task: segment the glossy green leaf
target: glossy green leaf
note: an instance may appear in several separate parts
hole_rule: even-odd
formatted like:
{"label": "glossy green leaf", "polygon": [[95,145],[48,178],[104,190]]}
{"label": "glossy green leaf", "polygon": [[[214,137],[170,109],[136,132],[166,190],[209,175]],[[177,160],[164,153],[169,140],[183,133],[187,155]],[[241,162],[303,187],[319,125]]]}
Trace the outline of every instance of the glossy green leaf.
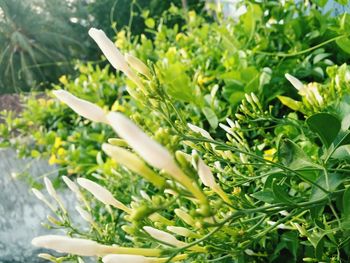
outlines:
{"label": "glossy green leaf", "polygon": [[341,160],[350,159],[350,145],[344,145],[339,147],[333,152],[334,153],[330,156],[334,159],[339,159]]}
{"label": "glossy green leaf", "polygon": [[[333,174],[328,174],[328,180],[326,180],[326,178],[325,174],[322,174],[315,183],[319,186],[331,193],[336,190],[339,185],[344,181],[345,177],[337,173],[331,173]],[[328,194],[318,187],[314,186],[313,186],[310,198],[310,201],[316,201],[324,199]]]}
{"label": "glossy green leaf", "polygon": [[261,191],[251,194],[251,196],[261,201],[268,203],[275,203],[275,200],[273,192],[268,190],[264,190],[266,191]]}
{"label": "glossy green leaf", "polygon": [[296,170],[301,169],[307,167],[318,167],[318,165],[313,162],[310,157],[306,155],[304,151],[295,143],[289,139],[285,139],[281,144],[278,153],[279,158],[282,163],[291,169],[295,169]]}
{"label": "glossy green leaf", "polygon": [[274,197],[274,199],[278,202],[289,204],[293,204],[292,198],[290,197],[286,191],[285,187],[282,185],[281,185],[275,180],[272,185],[272,189]]}
{"label": "glossy green leaf", "polygon": [[337,45],[345,52],[349,54],[350,54],[350,39],[346,38],[341,38],[336,40]]}
{"label": "glossy green leaf", "polygon": [[327,113],[317,113],[308,118],[306,121],[311,130],[316,133],[320,138],[324,145],[328,147],[330,146],[337,136],[340,130],[341,126],[341,122],[334,115]]}

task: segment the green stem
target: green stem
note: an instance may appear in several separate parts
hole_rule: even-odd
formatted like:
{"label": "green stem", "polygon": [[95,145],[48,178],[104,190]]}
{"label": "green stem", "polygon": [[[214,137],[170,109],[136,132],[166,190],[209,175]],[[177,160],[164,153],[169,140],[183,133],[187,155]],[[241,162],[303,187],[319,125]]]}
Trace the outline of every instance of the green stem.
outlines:
{"label": "green stem", "polygon": [[301,55],[309,52],[313,50],[321,47],[325,45],[335,41],[342,38],[349,36],[347,35],[341,35],[327,40],[319,44],[304,50],[298,52],[287,54],[289,53],[282,53],[258,51],[253,51],[251,52],[256,53],[270,56],[285,57],[291,57]]}

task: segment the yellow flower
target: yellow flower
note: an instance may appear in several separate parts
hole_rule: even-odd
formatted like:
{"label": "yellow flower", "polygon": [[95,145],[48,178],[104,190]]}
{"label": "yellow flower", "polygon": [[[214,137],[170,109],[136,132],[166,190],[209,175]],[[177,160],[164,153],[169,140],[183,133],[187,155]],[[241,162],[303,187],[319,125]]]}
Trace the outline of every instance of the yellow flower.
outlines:
{"label": "yellow flower", "polygon": [[63,85],[67,85],[68,84],[68,80],[66,75],[62,75],[59,79],[59,82],[63,84]]}
{"label": "yellow flower", "polygon": [[264,159],[269,161],[273,161],[274,157],[274,156],[277,151],[275,148],[270,148],[272,149],[265,150],[264,153]]}
{"label": "yellow flower", "polygon": [[50,164],[48,165],[53,165],[57,163],[58,160],[57,159],[55,154],[52,154],[49,159],[48,163]]}
{"label": "yellow flower", "polygon": [[57,151],[57,155],[61,157],[65,156],[66,152],[66,150],[64,148],[60,147]]}
{"label": "yellow flower", "polygon": [[62,143],[62,139],[60,137],[56,137],[55,140],[54,144],[54,148],[59,148],[60,147]]}

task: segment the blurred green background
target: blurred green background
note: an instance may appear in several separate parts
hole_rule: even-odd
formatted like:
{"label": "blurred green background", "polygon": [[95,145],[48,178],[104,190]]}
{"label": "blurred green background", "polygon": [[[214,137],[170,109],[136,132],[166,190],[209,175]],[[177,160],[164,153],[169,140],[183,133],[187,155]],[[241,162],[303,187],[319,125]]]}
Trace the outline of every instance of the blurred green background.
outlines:
{"label": "blurred green background", "polygon": [[158,0],[64,0],[60,1],[54,0],[0,0],[0,94],[49,88],[52,83],[56,83],[61,74],[74,74],[74,60],[95,61],[99,59],[100,55],[94,42],[89,39],[87,32],[90,27],[102,28],[111,39],[122,27],[129,27],[133,35],[145,34],[145,21],[151,16],[155,22],[172,4],[182,8],[185,3],[188,8],[199,10],[203,7],[203,1],[197,0],[174,0],[170,1]]}

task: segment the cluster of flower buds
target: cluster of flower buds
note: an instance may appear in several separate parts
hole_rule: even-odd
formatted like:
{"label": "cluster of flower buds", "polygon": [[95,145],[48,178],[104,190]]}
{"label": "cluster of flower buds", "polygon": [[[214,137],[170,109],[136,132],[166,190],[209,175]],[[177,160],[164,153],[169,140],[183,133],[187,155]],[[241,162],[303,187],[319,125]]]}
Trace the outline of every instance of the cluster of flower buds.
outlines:
{"label": "cluster of flower buds", "polygon": [[[198,209],[205,217],[209,215],[207,197],[196,180],[187,175],[167,149],[151,138],[129,119],[120,112],[106,112],[100,107],[90,102],[79,98],[63,90],[57,90],[52,93],[61,101],[67,105],[78,114],[89,120],[110,125],[120,138],[111,140],[101,146],[104,152],[122,166],[139,175],[153,184],[160,189],[166,189],[170,194],[180,195],[183,190],[184,197],[199,205],[203,209]],[[102,262],[166,262],[168,258],[161,258],[163,250],[156,248],[131,248],[103,245],[91,240],[58,236],[42,236],[33,239],[33,245],[53,249],[59,252],[68,253],[83,256],[96,256],[103,257]],[[81,187],[109,208],[113,207],[123,211],[127,215],[126,219],[136,217],[137,212],[134,206],[130,207],[117,200],[109,190],[95,182],[85,178],[77,178],[77,184],[67,177],[62,177],[68,187],[84,205],[75,207],[81,217],[99,231],[99,228],[91,215],[91,209],[89,203],[81,191]],[[121,71],[136,84],[140,90],[144,91],[142,80],[138,76],[129,66],[149,79],[153,78],[151,73],[143,62],[129,54],[124,57],[114,44],[106,36],[103,31],[92,28],[89,32],[113,67]],[[219,185],[215,182],[215,178],[210,169],[196,153],[192,157],[194,166],[198,173],[200,181],[207,187],[218,195],[225,202],[230,205],[231,201]],[[186,247],[186,250],[194,252],[205,252],[206,249],[198,245],[191,245],[179,240],[169,233],[146,225],[142,230],[159,243],[174,247]],[[167,230],[182,237],[191,238],[200,238],[201,235],[183,227],[174,227],[170,221],[154,211],[146,215],[156,225],[167,226]],[[49,179],[45,178],[46,189],[51,197],[55,200],[63,214],[68,213]],[[182,208],[174,211],[175,215],[190,226],[198,225],[195,219]],[[40,191],[33,189],[34,194],[55,212],[57,208],[47,200]],[[207,138],[212,140],[211,134],[200,128],[189,124],[189,128]],[[178,260],[186,258],[187,254],[175,256],[172,260]],[[141,194],[146,200],[150,200],[146,193]],[[161,172],[160,174],[150,167],[155,168]],[[173,179],[170,183],[167,179]],[[126,225],[124,229],[129,229]]]}
{"label": "cluster of flower buds", "polygon": [[[257,96],[253,93],[249,94],[245,94],[245,99],[243,99],[240,106],[239,107],[240,112],[245,115],[249,117],[254,118],[260,116],[264,113],[263,108]],[[237,119],[245,118],[241,115],[242,114],[237,113],[236,115]]]}
{"label": "cluster of flower buds", "polygon": [[[299,95],[304,99],[303,101],[306,107],[317,108],[324,106],[324,100],[320,93],[318,89],[318,84],[314,82],[304,85],[300,80],[293,76],[287,73],[285,76],[288,81],[292,84],[294,88],[298,90]],[[303,111],[302,107],[303,105],[300,101],[292,100],[294,99],[288,97],[282,96],[278,96],[279,100],[285,105],[290,108],[296,111]]]}

